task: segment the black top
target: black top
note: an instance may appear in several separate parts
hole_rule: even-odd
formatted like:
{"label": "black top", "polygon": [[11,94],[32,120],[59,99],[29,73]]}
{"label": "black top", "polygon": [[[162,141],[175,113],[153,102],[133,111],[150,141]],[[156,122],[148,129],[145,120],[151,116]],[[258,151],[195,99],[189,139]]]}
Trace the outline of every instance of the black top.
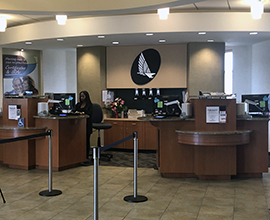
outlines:
{"label": "black top", "polygon": [[78,111],[79,112],[83,112],[88,115],[89,115],[89,118],[87,118],[87,135],[93,134],[92,133],[92,119],[91,119],[93,112],[93,107],[92,103],[88,104],[86,104],[86,106],[82,108],[81,109],[81,104],[80,102],[76,104],[74,110],[73,110],[74,112]]}

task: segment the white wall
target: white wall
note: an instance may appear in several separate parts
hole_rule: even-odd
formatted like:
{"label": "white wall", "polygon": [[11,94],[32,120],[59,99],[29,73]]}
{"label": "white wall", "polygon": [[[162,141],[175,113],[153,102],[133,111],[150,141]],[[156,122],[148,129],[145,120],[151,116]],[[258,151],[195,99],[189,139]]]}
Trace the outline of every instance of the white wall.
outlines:
{"label": "white wall", "polygon": [[[254,44],[252,48],[252,79],[251,77],[252,83],[252,93],[270,93],[270,85],[269,87],[270,81],[270,63],[269,59],[270,49],[270,41],[265,41],[267,42],[257,43],[259,44]],[[270,152],[270,132],[268,135],[268,152]],[[270,130],[270,123],[268,123],[268,133]]]}
{"label": "white wall", "polygon": [[48,92],[61,93],[77,93],[77,72],[76,49],[44,49],[43,52],[43,77],[44,93]]}
{"label": "white wall", "polygon": [[259,44],[254,44],[252,48],[252,93],[270,93],[270,86],[269,88],[270,80],[270,61],[269,57],[270,51],[270,41],[265,41],[267,42],[257,43]]}
{"label": "white wall", "polygon": [[[269,59],[270,49],[270,41],[265,41],[267,42],[258,43],[251,46],[243,47],[237,47],[229,48],[233,50],[234,58],[233,84],[233,92],[237,92],[237,101],[241,101],[241,94],[270,93],[270,86],[269,88],[270,80],[270,63]],[[270,152],[270,133],[268,136],[268,152]],[[270,131],[270,123],[268,123],[268,131]]]}

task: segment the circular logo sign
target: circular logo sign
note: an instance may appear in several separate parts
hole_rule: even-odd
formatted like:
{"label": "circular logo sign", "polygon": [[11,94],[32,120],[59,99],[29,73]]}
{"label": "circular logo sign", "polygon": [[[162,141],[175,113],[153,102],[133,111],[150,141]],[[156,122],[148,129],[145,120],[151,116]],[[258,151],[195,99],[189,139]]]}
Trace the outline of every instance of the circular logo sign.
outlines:
{"label": "circular logo sign", "polygon": [[142,51],[135,59],[132,65],[131,70],[131,76],[134,83],[138,85],[143,85],[149,83],[157,74],[159,70],[161,61],[160,54],[154,49],[148,49],[143,51]]}

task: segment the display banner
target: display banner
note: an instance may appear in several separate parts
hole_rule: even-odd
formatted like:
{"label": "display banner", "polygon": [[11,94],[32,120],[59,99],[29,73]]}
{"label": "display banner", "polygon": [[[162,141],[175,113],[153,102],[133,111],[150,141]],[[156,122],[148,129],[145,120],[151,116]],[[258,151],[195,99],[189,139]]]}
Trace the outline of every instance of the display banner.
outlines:
{"label": "display banner", "polygon": [[29,57],[27,61],[23,56],[13,55],[3,55],[3,77],[6,78],[11,78],[20,77],[26,75],[30,73],[35,69],[37,64],[37,59],[36,61],[35,57]]}
{"label": "display banner", "polygon": [[38,95],[38,90],[35,85],[35,81],[37,81],[39,76],[38,70],[37,65],[38,67],[38,58],[35,56],[24,54],[26,56],[9,54],[5,54],[2,56],[3,64],[3,75],[4,91],[4,95]]}

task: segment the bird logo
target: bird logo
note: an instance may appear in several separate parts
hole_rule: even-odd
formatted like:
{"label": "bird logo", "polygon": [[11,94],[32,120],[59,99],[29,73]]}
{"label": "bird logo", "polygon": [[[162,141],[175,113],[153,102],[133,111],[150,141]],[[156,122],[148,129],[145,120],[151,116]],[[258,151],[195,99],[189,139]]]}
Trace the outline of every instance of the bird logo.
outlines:
{"label": "bird logo", "polygon": [[154,79],[156,77],[160,67],[161,62],[161,58],[159,53],[157,50],[153,49],[147,49],[139,53],[133,62],[131,69],[131,77],[134,83],[138,85],[143,85],[148,83]]}
{"label": "bird logo", "polygon": [[153,78],[153,76],[157,73],[152,73],[150,70],[148,65],[144,57],[143,53],[141,53],[139,59],[138,64],[138,68],[139,72],[136,73],[143,76],[146,76],[151,79]]}

